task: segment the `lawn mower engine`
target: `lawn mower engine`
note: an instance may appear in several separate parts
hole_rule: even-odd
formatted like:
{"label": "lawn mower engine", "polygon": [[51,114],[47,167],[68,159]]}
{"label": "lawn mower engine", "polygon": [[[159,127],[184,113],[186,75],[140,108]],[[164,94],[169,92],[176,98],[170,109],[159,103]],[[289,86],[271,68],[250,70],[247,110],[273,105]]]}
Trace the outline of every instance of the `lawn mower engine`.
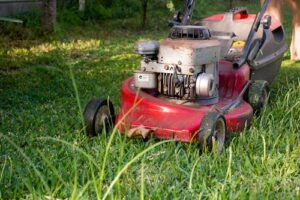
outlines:
{"label": "lawn mower engine", "polygon": [[181,26],[176,26],[171,29],[169,38],[161,42],[162,43],[152,41],[148,42],[138,42],[136,45],[136,52],[144,57],[141,63],[141,69],[134,72],[134,81],[135,87],[148,90],[155,90],[158,95],[172,99],[198,101],[204,104],[211,104],[218,101],[218,86],[219,82],[218,77],[218,62],[220,58],[220,49],[221,49],[219,41],[210,39],[211,37],[210,32],[206,27],[198,26]]}

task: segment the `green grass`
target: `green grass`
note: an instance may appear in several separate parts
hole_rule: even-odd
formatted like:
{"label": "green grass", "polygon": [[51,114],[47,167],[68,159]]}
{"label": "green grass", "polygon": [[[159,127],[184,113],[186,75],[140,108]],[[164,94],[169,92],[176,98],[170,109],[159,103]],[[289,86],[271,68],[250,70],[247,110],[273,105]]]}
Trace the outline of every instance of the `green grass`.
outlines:
{"label": "green grass", "polygon": [[[289,62],[287,53],[280,73],[276,81],[272,86],[270,104],[261,117],[255,119],[250,129],[245,131],[227,143],[225,150],[219,155],[209,153],[199,156],[196,144],[177,143],[173,141],[162,142],[152,139],[148,141],[129,139],[116,132],[91,138],[84,135],[79,107],[83,108],[92,97],[110,97],[118,109],[120,102],[120,87],[123,80],[132,75],[133,70],[138,67],[140,58],[134,52],[133,47],[136,40],[143,39],[159,40],[168,35],[166,31],[159,32],[155,31],[138,32],[120,28],[116,29],[105,29],[99,25],[86,25],[82,27],[75,27],[68,31],[60,39],[16,40],[5,36],[1,38],[0,59],[0,199],[93,199],[107,197],[113,199],[202,199],[300,199],[300,63]],[[290,27],[286,30],[290,34]]]}

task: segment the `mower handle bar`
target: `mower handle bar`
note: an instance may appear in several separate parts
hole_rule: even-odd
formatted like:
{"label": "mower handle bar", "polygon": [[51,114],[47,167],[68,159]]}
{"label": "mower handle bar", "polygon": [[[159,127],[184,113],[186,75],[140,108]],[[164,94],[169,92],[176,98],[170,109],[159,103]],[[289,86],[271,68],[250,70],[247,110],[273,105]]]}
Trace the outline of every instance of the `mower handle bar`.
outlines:
{"label": "mower handle bar", "polygon": [[243,51],[243,54],[238,61],[233,63],[233,67],[237,69],[247,62],[248,57],[250,53],[252,45],[255,35],[257,32],[261,23],[263,17],[267,9],[270,2],[270,0],[265,0],[261,10],[256,16],[251,28]]}
{"label": "mower handle bar", "polygon": [[195,2],[195,0],[187,0],[184,13],[184,18],[183,16],[182,23],[180,24],[185,25],[186,25],[190,24],[190,23],[192,16],[194,8]]}

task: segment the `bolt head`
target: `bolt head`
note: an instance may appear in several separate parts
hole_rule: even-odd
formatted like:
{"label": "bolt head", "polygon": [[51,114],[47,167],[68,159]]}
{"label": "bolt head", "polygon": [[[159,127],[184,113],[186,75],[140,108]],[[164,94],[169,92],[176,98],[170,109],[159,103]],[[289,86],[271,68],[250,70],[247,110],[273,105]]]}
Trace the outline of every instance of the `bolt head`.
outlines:
{"label": "bolt head", "polygon": [[180,72],[181,72],[181,67],[177,67],[177,71]]}

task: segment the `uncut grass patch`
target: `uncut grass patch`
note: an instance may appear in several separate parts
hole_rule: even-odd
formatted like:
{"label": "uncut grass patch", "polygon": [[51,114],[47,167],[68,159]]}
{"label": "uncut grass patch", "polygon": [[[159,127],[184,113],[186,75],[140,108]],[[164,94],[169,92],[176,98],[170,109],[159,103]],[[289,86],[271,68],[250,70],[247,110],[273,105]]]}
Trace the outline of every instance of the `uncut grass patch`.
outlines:
{"label": "uncut grass patch", "polygon": [[[131,165],[127,164],[141,152],[158,144],[159,141],[152,139],[148,141],[129,139],[116,132],[108,149],[111,133],[91,138],[84,135],[78,103],[82,108],[93,96],[110,97],[118,109],[120,102],[120,89],[122,81],[130,76],[139,64],[139,56],[135,55],[133,48],[135,41],[141,39],[149,39],[158,40],[166,36],[167,32],[158,33],[153,31],[143,33],[134,31],[117,29],[110,35],[99,27],[86,27],[85,33],[72,31],[67,38],[42,41],[19,41],[17,45],[13,41],[8,45],[1,46],[0,59],[0,199],[46,199],[55,198],[94,199],[104,197],[109,188],[108,198],[116,198],[137,199],[143,196],[147,199],[180,199],[184,198],[227,199],[259,198],[298,199],[300,194],[300,77],[300,64],[288,61],[288,52],[281,70],[271,89],[270,102],[266,110],[261,116],[254,119],[251,128],[234,137],[226,145],[226,149],[219,155],[209,153],[199,156],[196,144],[177,143],[172,141],[161,144],[137,159]],[[116,180],[114,186],[109,187],[122,169],[122,174]],[[103,162],[106,152],[108,161]],[[119,36],[122,31],[124,37]],[[76,95],[73,82],[76,86]],[[75,76],[72,80],[71,73]]]}

